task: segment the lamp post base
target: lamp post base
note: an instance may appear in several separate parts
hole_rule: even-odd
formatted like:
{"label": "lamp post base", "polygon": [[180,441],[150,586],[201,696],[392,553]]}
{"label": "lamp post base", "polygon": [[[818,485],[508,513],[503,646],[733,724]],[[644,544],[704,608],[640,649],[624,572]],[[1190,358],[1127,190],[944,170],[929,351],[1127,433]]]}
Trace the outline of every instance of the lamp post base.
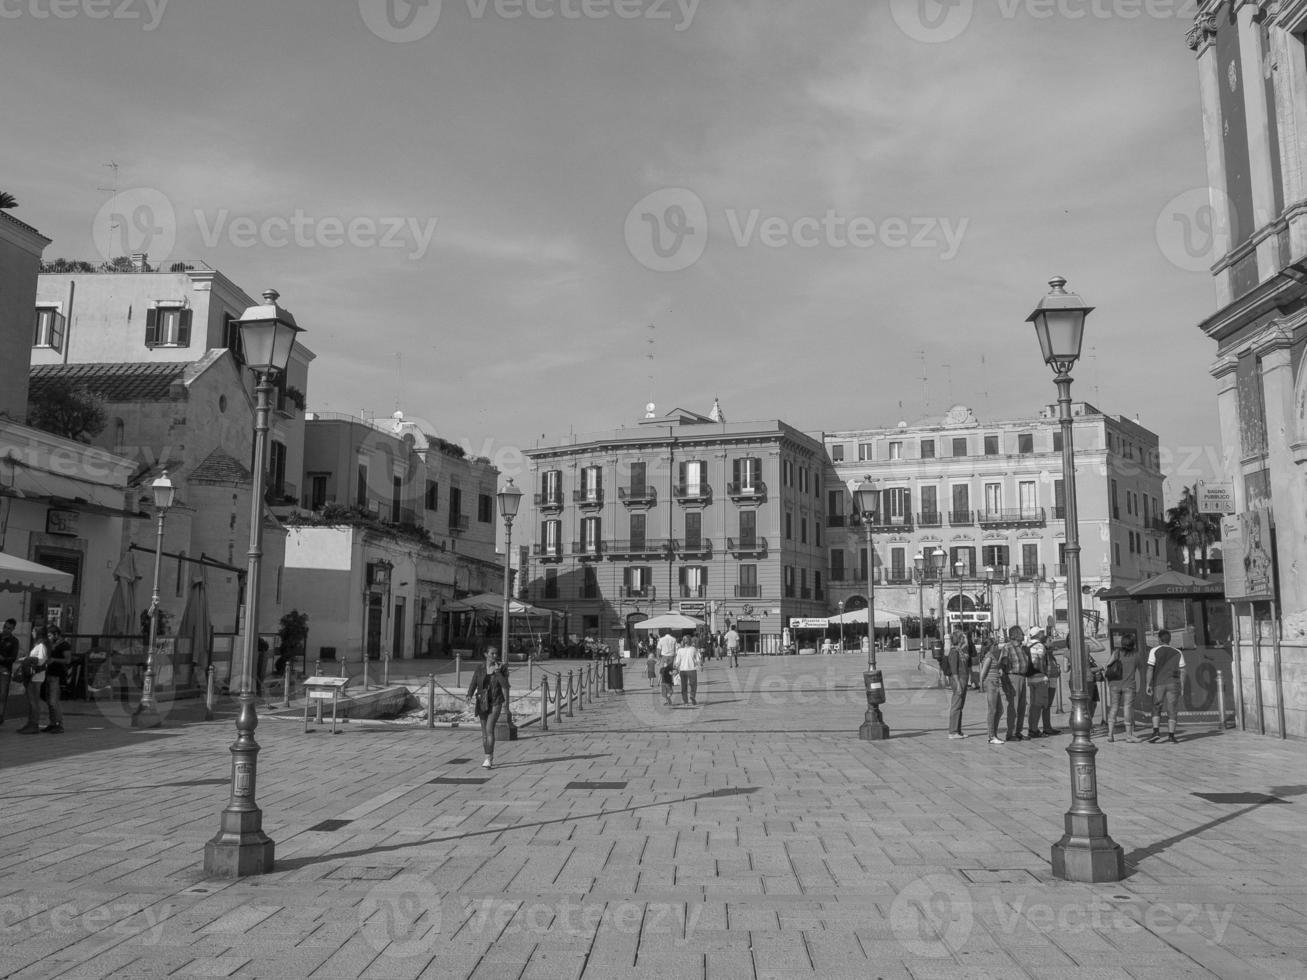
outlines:
{"label": "lamp post base", "polygon": [[236,878],[271,872],[274,868],[275,844],[260,828],[262,814],[260,809],[241,813],[224,812],[222,819],[223,826],[219,833],[205,845],[204,869],[208,876],[220,878]]}
{"label": "lamp post base", "polygon": [[1125,873],[1123,849],[1108,836],[1105,815],[1100,814],[1089,817],[1068,813],[1065,818],[1067,834],[1051,848],[1052,873],[1055,877],[1070,881],[1094,883],[1121,881]]}
{"label": "lamp post base", "polygon": [[496,743],[516,740],[515,728],[510,719],[507,711],[502,711],[495,727],[495,737]]}
{"label": "lamp post base", "polygon": [[878,719],[877,721],[865,721],[859,728],[858,732],[860,740],[887,740],[890,736],[890,732],[887,725],[883,721]]}
{"label": "lamp post base", "polygon": [[131,716],[131,728],[150,729],[162,727],[162,721],[154,706],[142,704],[138,706]]}

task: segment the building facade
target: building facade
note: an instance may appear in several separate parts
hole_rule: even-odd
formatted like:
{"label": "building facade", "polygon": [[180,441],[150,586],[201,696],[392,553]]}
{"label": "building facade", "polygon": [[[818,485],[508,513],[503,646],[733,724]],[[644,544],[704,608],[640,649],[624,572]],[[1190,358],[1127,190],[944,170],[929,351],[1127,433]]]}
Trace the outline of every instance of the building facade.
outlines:
{"label": "building facade", "polygon": [[788,618],[826,615],[824,474],[826,457],[820,441],[781,421],[726,422],[716,405],[711,417],[680,409],[656,417],[652,405],[638,425],[577,437],[568,444],[525,451],[532,468],[514,533],[525,541],[520,595],[532,603],[568,613],[567,632],[617,644],[633,622],[670,609],[706,619],[713,631],[735,625],[749,651],[777,647]]}
{"label": "building facade", "polygon": [[306,424],[304,490],[296,513],[286,518],[291,525],[287,553],[287,601],[310,616],[311,643],[317,653],[356,660],[431,656],[447,652],[455,639],[445,607],[457,598],[476,593],[502,591],[503,566],[495,554],[497,471],[488,460],[473,457],[398,413],[384,420],[311,413]]}
{"label": "building facade", "polygon": [[1216,380],[1223,456],[1235,510],[1223,524],[1226,598],[1233,603],[1236,694],[1248,728],[1302,737],[1307,735],[1307,597],[1299,572],[1307,563],[1307,293],[1307,0],[1202,0],[1188,41],[1197,58],[1202,105],[1215,261],[1212,267],[1217,310],[1199,326],[1216,347],[1211,373]]}
{"label": "building facade", "polygon": [[[830,604],[860,609],[869,599],[868,573],[875,587],[877,608],[914,616],[938,617],[941,590],[946,611],[967,621],[1026,626],[1066,622],[1067,611],[1061,429],[1054,405],[1027,419],[983,422],[966,406],[954,406],[942,418],[885,428],[841,430],[823,436],[829,459],[826,481]],[[1090,404],[1073,403],[1073,425],[1081,551],[1082,603],[1093,628],[1103,625],[1094,593],[1101,589],[1141,580],[1166,569],[1165,519],[1157,437],[1136,422],[1103,414]],[[870,478],[879,494],[879,509],[869,516],[874,557],[868,557],[864,516],[858,512],[850,487]],[[942,578],[931,568],[925,577],[916,574],[915,556],[931,557],[937,549],[948,556]]]}

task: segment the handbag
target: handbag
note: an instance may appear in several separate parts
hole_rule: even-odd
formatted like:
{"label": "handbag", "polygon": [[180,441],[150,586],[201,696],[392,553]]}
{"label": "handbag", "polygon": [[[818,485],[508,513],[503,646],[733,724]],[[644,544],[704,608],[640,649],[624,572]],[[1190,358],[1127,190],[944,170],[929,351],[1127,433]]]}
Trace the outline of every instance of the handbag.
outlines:
{"label": "handbag", "polygon": [[1120,659],[1113,659],[1106,667],[1104,671],[1104,677],[1108,682],[1119,681],[1123,678],[1123,666]]}

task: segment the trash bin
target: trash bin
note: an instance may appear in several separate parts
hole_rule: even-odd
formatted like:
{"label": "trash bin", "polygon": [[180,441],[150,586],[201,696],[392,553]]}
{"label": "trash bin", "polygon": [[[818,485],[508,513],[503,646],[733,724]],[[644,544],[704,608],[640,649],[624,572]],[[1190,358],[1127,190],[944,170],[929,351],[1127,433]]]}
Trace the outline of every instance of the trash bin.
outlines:
{"label": "trash bin", "polygon": [[624,666],[621,660],[614,662],[610,661],[607,665],[607,685],[610,690],[620,690],[624,691],[624,683],[623,674]]}

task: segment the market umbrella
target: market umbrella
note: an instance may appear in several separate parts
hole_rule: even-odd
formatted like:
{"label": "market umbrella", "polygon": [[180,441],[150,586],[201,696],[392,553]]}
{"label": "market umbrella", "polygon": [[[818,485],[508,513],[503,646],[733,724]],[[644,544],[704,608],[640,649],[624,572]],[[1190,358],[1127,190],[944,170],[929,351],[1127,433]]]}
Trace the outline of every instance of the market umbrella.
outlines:
{"label": "market umbrella", "polygon": [[139,576],[136,571],[133,553],[129,551],[123,556],[114,572],[115,589],[107,610],[102,629],[102,633],[107,636],[135,636],[139,630],[134,595],[135,583]]}
{"label": "market umbrella", "polygon": [[211,650],[211,623],[203,567],[197,567],[190,585],[186,605],[176,630],[176,639],[188,641],[188,649],[184,653],[179,650],[176,666],[179,674],[185,676],[188,667],[195,671],[192,679],[196,679],[206,671],[210,662]]}
{"label": "market umbrella", "polygon": [[36,590],[71,593],[74,584],[72,575],[49,567],[25,560],[6,553],[0,553],[0,591],[24,592]]}
{"label": "market umbrella", "polygon": [[641,630],[656,630],[660,629],[679,630],[691,630],[706,625],[705,620],[675,613],[666,613],[632,624],[633,628]]}
{"label": "market umbrella", "polygon": [[[827,621],[827,625],[852,624],[866,624],[869,610],[865,607],[831,617]],[[897,625],[901,619],[906,618],[910,614],[879,608],[876,609],[876,626],[879,628]]]}

